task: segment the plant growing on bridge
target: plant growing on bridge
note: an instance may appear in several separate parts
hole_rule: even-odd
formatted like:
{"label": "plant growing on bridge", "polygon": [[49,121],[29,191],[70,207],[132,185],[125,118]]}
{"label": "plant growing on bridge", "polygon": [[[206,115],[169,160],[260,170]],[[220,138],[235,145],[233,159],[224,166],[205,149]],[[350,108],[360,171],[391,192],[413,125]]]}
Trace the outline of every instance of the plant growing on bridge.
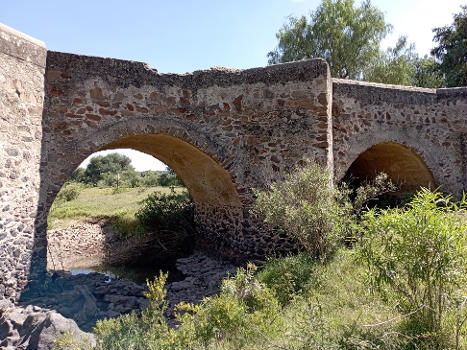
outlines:
{"label": "plant growing on bridge", "polygon": [[372,209],[365,214],[362,225],[363,237],[358,250],[359,260],[367,266],[367,279],[370,285],[387,297],[396,299],[402,312],[409,313],[412,326],[416,325],[418,332],[427,332],[425,338],[433,340],[435,346],[441,335],[445,313],[457,307],[467,296],[461,294],[462,288],[467,282],[467,223],[455,212],[467,210],[467,202],[465,196],[459,204],[452,203],[449,197],[444,197],[439,193],[424,189],[418,193],[407,207],[383,210]]}

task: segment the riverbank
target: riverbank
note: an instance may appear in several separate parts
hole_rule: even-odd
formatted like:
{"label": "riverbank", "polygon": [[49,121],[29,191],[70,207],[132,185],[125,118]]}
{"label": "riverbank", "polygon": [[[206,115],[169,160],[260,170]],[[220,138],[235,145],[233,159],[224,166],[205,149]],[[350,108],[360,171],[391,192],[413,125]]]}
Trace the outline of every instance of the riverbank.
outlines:
{"label": "riverbank", "polygon": [[[7,330],[1,343],[0,350],[12,349],[30,341],[31,336],[30,332],[24,332],[24,321],[33,313],[35,318],[42,319],[51,313],[59,313],[60,322],[73,325],[70,321],[75,321],[80,331],[90,332],[98,320],[113,317],[132,312],[140,313],[142,309],[146,307],[148,302],[144,295],[148,286],[121,279],[111,279],[104,274],[96,273],[73,275],[65,270],[52,274],[46,286],[43,290],[31,292],[31,297],[25,297],[20,305],[12,306],[0,310],[0,328]],[[182,301],[189,303],[198,303],[205,297],[216,294],[223,278],[235,274],[236,266],[224,261],[215,260],[203,254],[197,252],[189,256],[176,260],[176,267],[186,277],[182,280],[166,283],[168,308],[166,314],[169,324],[174,325],[173,312],[173,307]],[[22,315],[23,322],[15,322],[16,315]],[[56,338],[62,334],[62,327],[55,332]],[[32,342],[38,342],[35,337]],[[11,347],[3,346],[4,343]]]}

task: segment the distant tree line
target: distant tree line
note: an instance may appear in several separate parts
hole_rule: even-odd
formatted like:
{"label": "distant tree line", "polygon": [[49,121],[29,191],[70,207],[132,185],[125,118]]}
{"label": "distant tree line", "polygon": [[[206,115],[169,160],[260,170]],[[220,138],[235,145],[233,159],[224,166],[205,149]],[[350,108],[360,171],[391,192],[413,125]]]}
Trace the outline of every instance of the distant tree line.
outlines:
{"label": "distant tree line", "polygon": [[81,183],[92,186],[109,187],[129,187],[133,188],[138,187],[171,186],[183,186],[183,183],[173,170],[167,167],[165,171],[159,171],[149,170],[140,172],[135,170],[131,163],[131,159],[124,155],[117,153],[112,153],[105,156],[96,156],[92,158],[86,168],[77,168],[70,177],[70,181]]}
{"label": "distant tree line", "polygon": [[278,42],[277,47],[268,53],[269,64],[294,61],[310,58],[325,58],[329,65],[332,77],[346,79],[353,79],[390,84],[420,86],[429,88],[466,86],[467,66],[467,38],[466,24],[467,6],[461,6],[461,11],[453,16],[453,24],[433,29],[434,34],[433,41],[435,45],[428,56],[420,57],[415,50],[415,45],[408,42],[406,36],[401,36],[395,46],[383,51],[380,46],[381,42],[392,29],[391,25],[386,23],[382,12],[367,0],[355,7],[354,0],[323,0],[321,4],[310,16],[290,17],[276,35]]}

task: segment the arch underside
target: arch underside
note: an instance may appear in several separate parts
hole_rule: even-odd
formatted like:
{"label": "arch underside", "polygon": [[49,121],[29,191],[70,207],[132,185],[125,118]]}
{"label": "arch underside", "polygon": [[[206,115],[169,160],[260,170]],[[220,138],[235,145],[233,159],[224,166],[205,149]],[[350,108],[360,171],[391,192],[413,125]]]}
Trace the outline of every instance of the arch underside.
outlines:
{"label": "arch underside", "polygon": [[122,138],[105,145],[102,150],[121,148],[131,148],[148,154],[157,158],[166,164],[175,171],[185,184],[195,203],[203,203],[218,206],[227,206],[232,207],[241,206],[240,200],[230,174],[215,160],[205,153],[188,143],[178,138],[164,134],[140,134]]}
{"label": "arch underside", "polygon": [[379,173],[383,172],[387,174],[391,180],[397,187],[397,192],[402,193],[411,193],[416,192],[420,187],[433,188],[436,183],[432,173],[423,160],[411,149],[395,142],[382,142],[371,147],[359,155],[349,168],[345,177],[347,181],[352,181],[357,185],[367,181],[373,180]]}

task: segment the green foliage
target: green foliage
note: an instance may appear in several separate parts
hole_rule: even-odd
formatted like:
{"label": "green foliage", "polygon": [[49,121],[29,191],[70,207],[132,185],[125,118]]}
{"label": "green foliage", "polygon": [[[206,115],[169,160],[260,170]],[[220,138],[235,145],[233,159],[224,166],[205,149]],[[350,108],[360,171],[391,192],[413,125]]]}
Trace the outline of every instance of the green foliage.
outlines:
{"label": "green foliage", "polygon": [[134,169],[130,169],[124,171],[115,173],[107,172],[102,174],[102,180],[97,183],[102,187],[126,188],[133,188],[138,187],[142,184],[142,179],[138,173]]}
{"label": "green foliage", "polygon": [[310,162],[308,166],[294,173],[287,176],[285,181],[281,183],[273,183],[267,191],[253,191],[257,197],[252,213],[263,216],[266,223],[283,230],[292,237],[314,258],[327,259],[337,248],[347,233],[345,219],[347,219],[345,208],[337,201],[338,191],[331,183],[331,176],[329,170],[315,163]]}
{"label": "green foliage", "polygon": [[85,176],[90,180],[87,180],[95,186],[99,181],[104,180],[104,174],[108,174],[107,177],[111,175],[116,176],[121,176],[122,172],[129,170],[134,170],[131,164],[131,159],[124,155],[117,153],[112,153],[105,156],[96,156],[91,159],[85,171]]}
{"label": "green foliage", "polygon": [[466,50],[467,44],[467,30],[466,26],[467,6],[461,6],[461,12],[454,15],[454,20],[451,25],[433,29],[434,35],[434,41],[439,44],[430,52],[439,62],[439,70],[445,75],[446,87],[467,86],[467,54]]}
{"label": "green foliage", "polygon": [[70,329],[63,334],[54,340],[55,345],[53,350],[89,350],[93,349],[90,339],[85,336],[77,337]]}
{"label": "green foliage", "polygon": [[278,46],[275,50],[268,53],[269,64],[300,60],[306,58],[325,58],[329,64],[332,77],[358,79],[366,66],[378,55],[380,42],[390,30],[390,26],[385,23],[383,13],[371,5],[370,1],[364,1],[359,7],[355,7],[353,0],[324,0],[315,12],[311,13],[309,21],[305,16],[299,18],[289,17],[287,22],[279,31],[276,36],[279,41]]}
{"label": "green foliage", "polygon": [[157,171],[147,170],[149,171],[145,171],[141,172],[142,184],[145,187],[151,187],[158,186],[159,184],[159,172]]}
{"label": "green foliage", "polygon": [[155,192],[147,196],[144,200],[140,202],[141,206],[136,215],[143,226],[150,230],[156,228],[160,230],[168,229],[173,230],[181,229],[190,230],[193,228],[193,212],[194,208],[191,198],[187,192],[177,193],[173,192],[168,194],[159,192]]}
{"label": "green foliage", "polygon": [[149,304],[147,308],[143,310],[140,318],[134,313],[120,316],[116,318],[98,321],[94,331],[97,337],[97,344],[96,349],[109,350],[117,350],[124,349],[133,350],[145,349],[152,350],[189,348],[191,345],[191,338],[187,336],[183,330],[179,331],[169,328],[165,319],[164,313],[167,308],[167,302],[165,301],[166,291],[164,287],[168,275],[161,272],[160,276],[152,282],[147,282],[149,291],[145,295],[149,300]]}
{"label": "green foliage", "polygon": [[[465,309],[444,314],[443,323],[447,336],[439,338],[444,342],[437,344],[428,342],[429,336],[413,321],[410,330],[406,323],[408,316],[404,314],[389,289],[387,298],[383,299],[376,293],[372,293],[363,282],[366,270],[364,265],[356,261],[354,252],[341,247],[325,265],[302,254],[296,257],[277,258],[268,260],[261,271],[256,271],[256,266],[248,265],[246,269],[239,269],[236,276],[223,281],[220,294],[204,300],[198,305],[180,303],[177,307],[176,317],[179,323],[174,329],[168,328],[163,316],[166,308],[164,284],[166,275],[161,276],[149,285],[147,296],[151,302],[149,308],[144,310],[141,319],[134,315],[121,316],[115,319],[100,321],[96,329],[98,349],[160,349],[164,347],[171,349],[265,349],[388,349],[393,350],[410,349],[429,350],[438,348],[449,349],[465,349],[465,323],[459,334],[459,344],[455,343],[455,330],[465,317]],[[296,278],[300,285],[286,304],[281,305],[276,294],[287,280],[279,278],[281,273],[302,275]],[[464,285],[457,290],[463,292]]]}
{"label": "green foliage", "polygon": [[135,216],[134,210],[123,209],[123,210],[116,212],[112,218],[110,218],[110,221],[114,230],[117,232],[120,239],[124,239],[137,236],[143,236],[148,233],[146,229],[142,226],[140,222]]}
{"label": "green foliage", "polygon": [[412,81],[411,85],[420,87],[433,88],[439,88],[445,85],[445,80],[443,75],[440,71],[435,59],[426,55],[422,58],[417,57],[413,62],[413,66]]}
{"label": "green foliage", "polygon": [[444,82],[443,76],[439,72],[435,60],[426,56],[423,58],[419,58],[415,50],[415,46],[413,43],[409,45],[405,36],[401,36],[398,40],[394,48],[387,48],[386,52],[382,52],[364,69],[362,79],[368,81],[389,84],[419,86],[419,87],[436,88],[441,87]]}
{"label": "green foliage", "polygon": [[377,58],[370,63],[364,70],[363,75],[363,80],[367,81],[400,85],[412,85],[413,80],[412,78],[414,70],[413,63],[416,56],[414,44],[407,46],[407,37],[400,37],[394,48],[388,48],[386,52],[381,52]]}
{"label": "green foliage", "polygon": [[159,185],[162,186],[184,186],[183,182],[181,180],[175,173],[163,172],[159,175]]}
{"label": "green foliage", "polygon": [[345,183],[339,188],[333,187],[329,170],[313,162],[308,162],[307,166],[287,176],[283,183],[273,183],[267,191],[253,190],[257,198],[253,209],[253,213],[264,218],[265,222],[291,236],[314,258],[328,259],[332,254],[345,239],[353,240],[357,231],[357,223],[366,205],[370,200],[374,200],[382,193],[393,191],[394,187],[386,174],[379,174],[374,182],[365,184],[354,190],[349,189]]}
{"label": "green foliage", "polygon": [[366,213],[362,224],[363,236],[358,252],[360,261],[366,265],[368,282],[388,298],[394,297],[403,312],[414,312],[409,319],[411,327],[415,324],[418,331],[429,337],[439,337],[443,324],[443,317],[445,313],[457,307],[465,297],[461,293],[461,287],[467,283],[467,224],[453,212],[467,209],[466,197],[458,204],[452,203],[448,197],[443,197],[440,193],[422,189],[404,209],[371,210]]}
{"label": "green foliage", "polygon": [[182,181],[173,170],[168,167],[163,172],[150,170],[141,172],[138,172],[132,167],[130,158],[124,155],[117,153],[113,153],[105,156],[96,156],[91,159],[86,169],[79,168],[74,171],[70,177],[71,181],[100,187],[127,188],[165,186],[163,187],[176,186],[184,186]]}
{"label": "green foliage", "polygon": [[[380,196],[389,193],[394,192],[398,189],[391,181],[386,173],[379,173],[372,181],[361,183],[359,187],[351,189],[346,182],[339,183],[338,200],[350,220],[348,221],[351,232],[355,234],[358,230],[357,226],[355,226],[370,203],[380,201]],[[352,234],[347,235],[352,237]]]}
{"label": "green foliage", "polygon": [[269,258],[263,268],[257,273],[256,278],[274,291],[281,305],[285,305],[293,299],[293,297],[300,294],[313,276],[316,269],[316,265],[310,258],[310,256],[304,253],[300,253],[297,255],[292,255],[281,258]]}
{"label": "green foliage", "polygon": [[77,199],[82,189],[82,188],[79,184],[72,182],[73,183],[68,183],[64,185],[57,195],[56,198],[58,201],[62,201],[69,202],[73,200]]}
{"label": "green foliage", "polygon": [[[148,192],[157,191],[165,193],[170,193],[171,189],[165,187],[141,188],[109,188],[87,187],[81,184],[80,195],[75,199],[68,202],[65,201],[55,200],[50,210],[48,217],[48,229],[61,227],[65,227],[72,222],[78,220],[86,220],[97,221],[106,218],[111,218],[112,223],[116,219],[122,217],[123,221],[131,221],[129,217],[133,216],[134,221],[134,215],[140,207],[140,202],[146,197]],[[184,192],[185,188],[175,188],[176,193]]]}
{"label": "green foliage", "polygon": [[83,183],[83,184],[87,183],[87,177],[86,179],[85,169],[78,167],[72,174],[69,179],[70,181],[75,182]]}
{"label": "green foliage", "polygon": [[176,316],[180,324],[178,328],[169,328],[163,316],[167,308],[165,284],[167,274],[162,274],[152,282],[148,282],[149,291],[145,294],[149,301],[149,307],[143,311],[140,319],[135,314],[123,315],[117,318],[99,321],[94,331],[97,337],[97,349],[174,349],[207,347],[212,344],[226,344],[230,347],[239,348],[258,337],[262,337],[274,334],[278,326],[277,320],[280,309],[279,304],[271,290],[256,281],[253,276],[255,269],[252,265],[245,269],[239,269],[236,277],[224,281],[220,295],[204,299],[201,305],[186,304],[182,303],[177,306],[178,312]]}
{"label": "green foliage", "polygon": [[276,334],[280,326],[279,316],[280,310],[280,305],[272,290],[257,281],[253,275],[256,270],[256,266],[249,264],[246,269],[239,268],[235,277],[223,281],[220,294],[211,298],[204,299],[201,305],[181,304],[176,308],[180,311],[189,312],[178,318],[182,321],[181,327],[191,329],[195,340],[205,348],[212,344],[216,348],[220,346],[235,349],[242,348],[258,338],[268,337]]}

